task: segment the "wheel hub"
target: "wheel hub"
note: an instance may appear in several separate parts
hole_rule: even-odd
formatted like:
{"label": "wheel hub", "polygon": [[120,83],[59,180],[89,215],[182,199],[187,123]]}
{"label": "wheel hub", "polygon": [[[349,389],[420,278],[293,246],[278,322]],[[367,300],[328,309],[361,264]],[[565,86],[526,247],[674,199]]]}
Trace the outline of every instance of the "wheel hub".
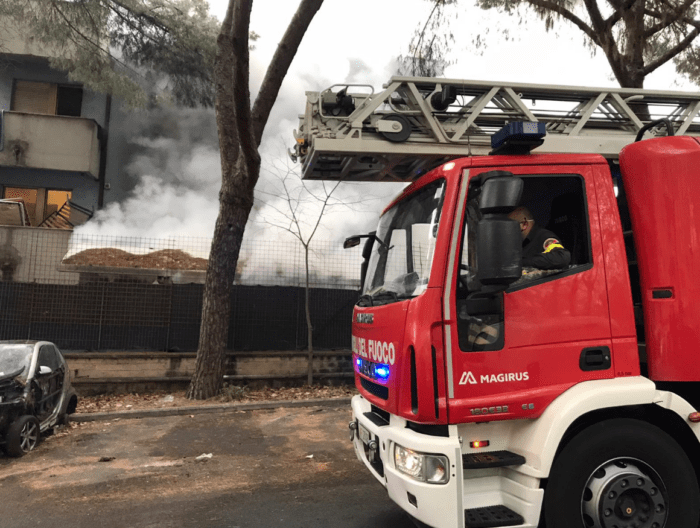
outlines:
{"label": "wheel hub", "polygon": [[20,435],[20,445],[22,450],[26,453],[32,450],[36,445],[38,438],[39,434],[36,425],[32,422],[26,422],[22,428]]}
{"label": "wheel hub", "polygon": [[650,467],[638,460],[630,459],[614,459],[600,466],[591,476],[586,484],[582,498],[582,516],[586,526],[592,528],[664,528],[667,517],[667,507],[666,488],[657,473]]}

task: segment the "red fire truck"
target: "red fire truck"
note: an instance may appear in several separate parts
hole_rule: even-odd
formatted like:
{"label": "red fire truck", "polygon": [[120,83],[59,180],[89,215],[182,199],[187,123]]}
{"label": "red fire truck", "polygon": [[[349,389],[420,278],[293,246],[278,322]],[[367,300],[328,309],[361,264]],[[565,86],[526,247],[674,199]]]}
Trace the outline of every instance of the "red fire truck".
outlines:
{"label": "red fire truck", "polygon": [[[561,528],[697,528],[700,517],[700,273],[700,139],[675,132],[695,133],[697,108],[657,122],[649,119],[661,105],[660,95],[642,91],[626,94],[608,90],[593,108],[584,105],[557,115],[510,123],[492,137],[492,154],[451,159],[417,178],[382,212],[376,232],[347,239],[348,248],[365,238],[362,292],[353,313],[352,344],[357,394],[352,400],[350,434],[357,456],[397,503],[420,525],[434,528],[507,526]],[[480,102],[463,84],[452,90],[444,80],[397,79],[409,88],[387,87],[397,117],[370,119],[373,94],[348,101],[347,89],[333,100],[327,93],[308,97],[327,116],[348,118],[334,124],[341,138],[379,141],[371,133],[406,147],[413,133],[421,134],[417,113],[410,113],[411,100],[444,128],[458,126]],[[564,269],[542,270],[522,267],[520,227],[507,214],[524,204],[539,224],[553,232],[572,257]],[[627,134],[618,156],[563,151],[563,141],[547,144],[547,136],[558,129],[588,129],[588,139],[608,137],[610,117],[598,111],[605,100],[625,103]],[[306,178],[335,164],[347,175],[353,172],[338,159],[348,148],[318,153],[302,127],[296,152],[306,160]],[[380,178],[399,165],[366,150],[353,156],[375,158]],[[487,111],[470,122],[482,132],[496,120]],[[662,122],[668,136],[643,139],[645,131]],[[366,139],[350,129],[359,114]],[[510,90],[522,102],[526,86]],[[365,178],[371,160],[359,160]],[[449,109],[459,104],[461,115]]]}

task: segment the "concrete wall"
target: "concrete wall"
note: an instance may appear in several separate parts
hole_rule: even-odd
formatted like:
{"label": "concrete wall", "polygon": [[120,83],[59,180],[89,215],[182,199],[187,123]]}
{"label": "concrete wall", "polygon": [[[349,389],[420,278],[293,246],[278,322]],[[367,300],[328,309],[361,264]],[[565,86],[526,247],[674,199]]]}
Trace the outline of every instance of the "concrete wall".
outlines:
{"label": "concrete wall", "polygon": [[[47,47],[37,39],[32,36],[29,25],[25,25],[9,18],[1,17],[3,35],[2,46],[3,52],[13,54],[40,58],[53,57],[57,58],[63,55],[65,49],[75,51],[75,45],[71,42],[64,42],[64,49],[58,49],[54,47]],[[105,48],[109,45],[108,36],[103,34],[100,39],[102,40],[101,46]]]}
{"label": "concrete wall", "polygon": [[[64,353],[77,391],[82,395],[139,391],[169,390],[186,387],[194,371],[196,353],[137,353],[125,352],[103,353],[76,353]],[[265,384],[280,386],[303,383],[307,378],[307,352],[232,352],[227,355],[226,380],[234,385]],[[352,360],[350,351],[323,351],[314,353],[314,378],[320,382],[347,383],[353,380]]]}
{"label": "concrete wall", "polygon": [[74,380],[78,381],[87,380],[95,380],[135,378],[175,378],[190,377],[194,372],[196,353],[137,353],[121,352],[119,353],[67,353],[65,356]]}
{"label": "concrete wall", "polygon": [[99,176],[100,147],[98,139],[98,126],[94,120],[84,118],[14,112],[5,112],[3,116],[3,147],[0,151],[0,165],[74,172],[87,173],[97,180]]}
{"label": "concrete wall", "polygon": [[[228,359],[227,374],[233,379],[237,379],[273,377],[295,377],[307,375],[308,361],[307,352],[296,352],[276,353],[272,352],[240,353],[231,354]],[[348,352],[319,351],[314,353],[313,365],[315,374],[321,375],[352,371],[351,359]]]}
{"label": "concrete wall", "polygon": [[78,284],[80,274],[74,273],[59,272],[58,266],[66,253],[72,231],[66,230],[5,226],[0,226],[0,266],[9,259],[18,259],[17,263],[12,274],[12,280],[16,282],[33,282],[49,284]]}

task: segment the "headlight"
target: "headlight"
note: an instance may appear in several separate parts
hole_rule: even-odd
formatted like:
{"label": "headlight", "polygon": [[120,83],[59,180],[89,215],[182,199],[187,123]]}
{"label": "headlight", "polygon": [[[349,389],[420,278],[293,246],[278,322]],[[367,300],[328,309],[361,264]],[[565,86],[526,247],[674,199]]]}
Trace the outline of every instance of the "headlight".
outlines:
{"label": "headlight", "polygon": [[440,484],[448,483],[449,478],[449,462],[447,457],[443,455],[436,455],[419,453],[395,444],[394,453],[395,465],[398,470],[416,480],[429,483]]}

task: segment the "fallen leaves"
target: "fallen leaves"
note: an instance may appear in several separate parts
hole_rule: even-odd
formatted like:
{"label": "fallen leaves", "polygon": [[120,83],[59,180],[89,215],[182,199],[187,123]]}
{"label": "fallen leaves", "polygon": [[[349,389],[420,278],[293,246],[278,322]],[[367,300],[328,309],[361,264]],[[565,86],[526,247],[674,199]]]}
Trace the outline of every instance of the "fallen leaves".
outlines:
{"label": "fallen leaves", "polygon": [[[165,392],[161,391],[152,393],[111,394],[83,397],[79,398],[77,413],[107,412],[176,407],[193,407],[220,403],[231,400],[220,396],[215,397],[208,400],[190,400],[185,397],[185,391]],[[272,388],[268,387],[262,389],[241,391],[240,397],[235,400],[240,403],[267,401],[321,399],[346,398],[356,394],[355,386],[339,386],[335,387],[321,386],[304,386],[300,387]]]}

